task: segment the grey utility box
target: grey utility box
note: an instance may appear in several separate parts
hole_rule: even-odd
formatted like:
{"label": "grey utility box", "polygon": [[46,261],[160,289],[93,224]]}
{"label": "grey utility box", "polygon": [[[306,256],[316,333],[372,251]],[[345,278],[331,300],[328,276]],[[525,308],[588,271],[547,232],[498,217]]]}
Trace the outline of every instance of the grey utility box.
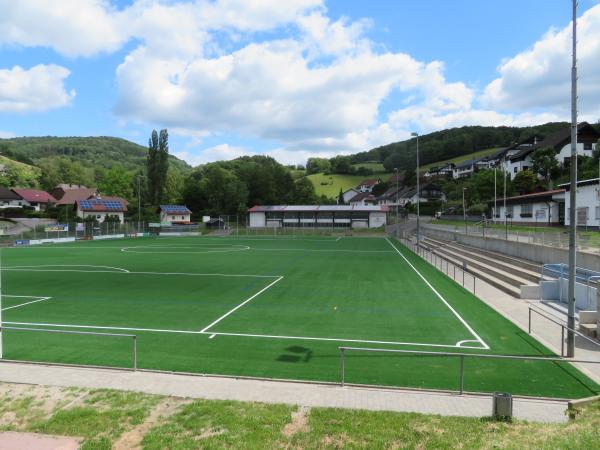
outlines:
{"label": "grey utility box", "polygon": [[512,418],[513,410],[513,399],[511,393],[494,392],[493,397],[493,408],[492,415],[494,419],[499,420],[506,420]]}

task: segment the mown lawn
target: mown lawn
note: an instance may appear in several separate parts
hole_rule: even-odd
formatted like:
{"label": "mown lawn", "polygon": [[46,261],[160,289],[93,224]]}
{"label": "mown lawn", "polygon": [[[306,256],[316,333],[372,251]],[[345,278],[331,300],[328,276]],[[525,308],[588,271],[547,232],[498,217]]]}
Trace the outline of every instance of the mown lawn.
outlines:
{"label": "mown lawn", "polygon": [[322,173],[309,175],[308,178],[313,184],[317,195],[324,195],[330,198],[335,198],[339,195],[340,189],[344,191],[350,188],[356,187],[359,183],[366,179],[373,178],[379,178],[383,181],[387,181],[392,174],[390,173],[380,173],[369,176],[357,175],[344,175],[336,174],[328,175]]}

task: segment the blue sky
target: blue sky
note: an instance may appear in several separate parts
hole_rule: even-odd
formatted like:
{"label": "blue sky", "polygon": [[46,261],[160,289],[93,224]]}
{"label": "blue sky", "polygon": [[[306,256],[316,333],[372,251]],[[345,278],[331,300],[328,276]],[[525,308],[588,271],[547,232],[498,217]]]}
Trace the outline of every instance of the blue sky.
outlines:
{"label": "blue sky", "polygon": [[[419,2],[348,0],[189,0],[185,1],[19,0],[0,0],[0,116],[0,137],[53,135],[64,136],[112,135],[145,145],[152,128],[169,128],[172,152],[193,164],[265,152],[286,163],[301,163],[311,156],[329,156],[360,151],[408,137],[411,131],[427,132],[460,125],[526,125],[569,118],[570,2],[561,0],[432,0]],[[600,6],[596,0],[579,0],[581,119],[596,122],[600,117]]]}

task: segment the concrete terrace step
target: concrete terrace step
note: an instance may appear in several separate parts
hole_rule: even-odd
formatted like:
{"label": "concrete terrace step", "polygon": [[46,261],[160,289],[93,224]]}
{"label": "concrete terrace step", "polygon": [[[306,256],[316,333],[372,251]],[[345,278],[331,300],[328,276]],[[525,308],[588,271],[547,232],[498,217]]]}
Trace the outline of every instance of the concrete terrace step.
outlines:
{"label": "concrete terrace step", "polygon": [[435,249],[435,253],[447,258],[453,258],[461,263],[466,262],[468,271],[475,273],[476,272],[479,277],[484,279],[494,286],[515,297],[520,297],[520,286],[528,283],[524,280],[515,278],[499,270],[474,261],[463,256],[446,251],[443,249]]}
{"label": "concrete terrace step", "polygon": [[[500,290],[515,298],[520,298],[520,288],[516,287],[512,284],[501,279],[472,265],[468,264],[467,267],[467,271],[482,280]],[[463,260],[452,254],[440,252],[438,248],[434,246],[430,246],[427,242],[422,242],[421,246],[435,254],[448,260],[452,263],[460,267],[462,264]]]}
{"label": "concrete terrace step", "polygon": [[453,242],[447,242],[436,239],[426,238],[439,246],[470,259],[494,267],[503,272],[513,276],[524,282],[520,284],[539,283],[541,267],[537,267],[536,270],[532,270],[528,267],[535,266],[519,259],[513,259],[509,262],[504,261],[495,254],[491,252],[481,252],[476,248],[464,246]]}
{"label": "concrete terrace step", "polygon": [[526,278],[517,270],[507,270],[507,267],[491,259],[481,261],[472,257],[472,256],[459,251],[450,246],[439,246],[438,249],[445,254],[453,256],[466,263],[470,266],[473,266],[484,272],[485,272],[510,284],[519,289],[521,285],[525,285],[532,282]]}

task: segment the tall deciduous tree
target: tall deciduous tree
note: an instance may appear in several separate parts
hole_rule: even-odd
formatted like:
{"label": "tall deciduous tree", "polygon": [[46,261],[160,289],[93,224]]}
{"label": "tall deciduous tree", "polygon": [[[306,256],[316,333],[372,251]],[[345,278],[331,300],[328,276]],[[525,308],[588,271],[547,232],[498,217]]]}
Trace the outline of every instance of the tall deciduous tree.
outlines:
{"label": "tall deciduous tree", "polygon": [[98,187],[101,193],[107,195],[121,197],[131,201],[133,198],[133,176],[120,166],[114,166],[105,173],[101,181],[99,182]]}
{"label": "tall deciduous tree", "polygon": [[552,189],[552,179],[557,176],[559,169],[559,165],[556,157],[556,153],[554,149],[550,147],[536,150],[532,156],[532,169],[534,173],[538,173],[546,179],[549,189]]}
{"label": "tall deciduous tree", "polygon": [[528,170],[523,170],[516,175],[513,181],[513,185],[516,190],[521,194],[530,193],[535,187],[537,183],[537,177],[532,171]]}
{"label": "tall deciduous tree", "polygon": [[169,157],[168,134],[167,129],[162,129],[159,134],[153,129],[149,143],[147,162],[147,168],[148,200],[151,204],[156,205],[160,204],[164,197],[167,181],[167,176],[169,164]]}

